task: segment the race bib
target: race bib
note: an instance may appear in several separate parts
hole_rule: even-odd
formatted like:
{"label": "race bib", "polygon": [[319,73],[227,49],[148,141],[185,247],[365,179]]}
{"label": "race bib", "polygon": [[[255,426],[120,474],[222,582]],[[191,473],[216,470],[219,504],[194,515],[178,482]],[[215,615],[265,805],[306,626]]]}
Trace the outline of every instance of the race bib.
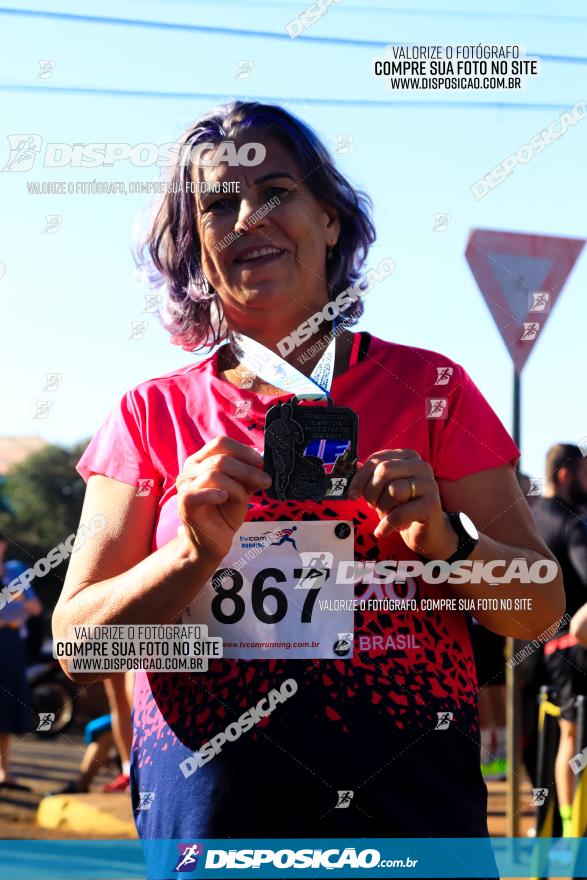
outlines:
{"label": "race bib", "polygon": [[230,551],[211,579],[203,587],[182,617],[182,622],[207,624],[209,636],[220,636],[223,640],[223,657],[238,659],[350,659],[353,655],[354,611],[354,584],[336,584],[339,563],[354,561],[353,524],[345,521],[282,522],[275,523],[244,523],[236,534]]}

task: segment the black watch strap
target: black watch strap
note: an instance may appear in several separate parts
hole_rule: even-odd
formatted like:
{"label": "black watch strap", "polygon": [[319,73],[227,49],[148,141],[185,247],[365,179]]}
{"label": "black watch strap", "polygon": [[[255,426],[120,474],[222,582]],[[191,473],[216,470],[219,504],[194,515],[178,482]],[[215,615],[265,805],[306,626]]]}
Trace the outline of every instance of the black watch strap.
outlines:
{"label": "black watch strap", "polygon": [[[449,564],[458,561],[468,559],[476,546],[479,539],[478,533],[474,525],[467,516],[459,512],[445,512],[448,518],[454,531],[457,535],[459,544],[456,551],[448,559],[444,560]],[[421,560],[428,562],[433,561],[420,555]],[[463,518],[468,526],[463,525]]]}
{"label": "black watch strap", "polygon": [[476,537],[465,528],[462,522],[462,514],[459,512],[446,512],[449,520],[459,539],[459,544],[456,551],[446,560],[449,564],[461,560],[468,559],[476,546],[479,540],[477,531],[469,519],[470,525],[477,536]]}

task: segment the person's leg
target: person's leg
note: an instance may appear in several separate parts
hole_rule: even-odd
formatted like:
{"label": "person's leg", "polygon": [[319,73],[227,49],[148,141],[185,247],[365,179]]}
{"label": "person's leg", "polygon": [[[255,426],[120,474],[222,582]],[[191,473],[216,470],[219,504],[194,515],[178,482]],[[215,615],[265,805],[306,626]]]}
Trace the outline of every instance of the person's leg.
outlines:
{"label": "person's leg", "polygon": [[86,725],[86,737],[91,736],[91,740],[86,738],[87,746],[84,752],[77,777],[59,789],[47,792],[47,796],[66,794],[84,793],[89,791],[90,784],[101,768],[105,766],[108,760],[108,753],[114,742],[110,727],[104,729],[100,732],[87,730],[93,726],[105,720],[101,717]]}
{"label": "person's leg", "polygon": [[15,782],[13,775],[10,773],[9,764],[10,741],[11,734],[5,733],[0,733],[0,782]]}
{"label": "person's leg", "polygon": [[104,685],[110,706],[112,719],[112,731],[122,765],[122,772],[113,782],[103,787],[102,791],[109,792],[126,791],[130,783],[130,757],[132,742],[132,723],[131,719],[132,699],[131,693],[134,682],[134,673],[123,673],[104,680]]}
{"label": "person's leg", "polygon": [[575,722],[559,718],[560,740],[555,765],[555,779],[560,812],[563,825],[563,837],[570,836],[571,814],[574,789],[574,775],[570,765],[570,761],[576,750],[575,742],[576,734],[576,726]]}
{"label": "person's leg", "polygon": [[132,710],[134,698],[135,672],[133,671],[127,671],[124,675],[124,683],[126,695],[129,707]]}
{"label": "person's leg", "polygon": [[478,698],[479,718],[481,734],[481,764],[489,764],[494,758],[493,751],[492,734],[493,730],[492,719],[492,711],[491,702],[487,687],[481,687],[478,694]]}
{"label": "person's leg", "polygon": [[504,684],[493,685],[488,688],[491,705],[491,711],[494,729],[496,738],[495,749],[497,759],[506,759],[506,689]]}
{"label": "person's leg", "polygon": [[123,772],[128,774],[132,736],[131,713],[131,707],[128,699],[124,674],[119,674],[104,680],[104,686],[109,703],[112,720],[112,733],[123,767]]}
{"label": "person's leg", "polygon": [[77,782],[81,790],[88,790],[92,781],[99,771],[107,763],[109,751],[113,743],[113,736],[111,732],[104,732],[98,738],[88,746],[84,753],[80,767],[80,772]]}

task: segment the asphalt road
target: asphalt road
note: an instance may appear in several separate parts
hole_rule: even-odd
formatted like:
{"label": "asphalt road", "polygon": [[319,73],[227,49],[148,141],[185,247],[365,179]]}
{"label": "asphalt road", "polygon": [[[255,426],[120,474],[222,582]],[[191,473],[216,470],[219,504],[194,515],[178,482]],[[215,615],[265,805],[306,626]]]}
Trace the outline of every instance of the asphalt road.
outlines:
{"label": "asphalt road", "polygon": [[[34,734],[13,738],[12,769],[18,781],[32,788],[30,792],[12,790],[0,787],[0,839],[77,839],[80,835],[67,835],[60,831],[52,831],[38,828],[35,823],[35,814],[41,798],[47,793],[59,788],[76,777],[85,748],[82,735],[65,733],[53,738],[42,737]],[[103,784],[112,780],[117,772],[113,766],[100,772],[94,781],[94,785],[97,789]]]}

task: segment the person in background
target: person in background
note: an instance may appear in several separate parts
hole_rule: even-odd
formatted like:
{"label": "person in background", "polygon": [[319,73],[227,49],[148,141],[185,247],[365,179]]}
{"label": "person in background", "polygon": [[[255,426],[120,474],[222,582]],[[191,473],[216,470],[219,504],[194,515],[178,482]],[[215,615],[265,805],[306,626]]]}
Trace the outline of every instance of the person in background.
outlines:
{"label": "person in background", "polygon": [[478,699],[481,734],[481,769],[483,777],[487,780],[505,779],[507,772],[506,747],[506,713],[504,637],[496,634],[478,624],[477,620],[473,617],[470,631],[475,660],[479,690]]}
{"label": "person in background", "polygon": [[[522,755],[525,768],[529,777],[535,785],[538,748],[539,693],[545,679],[542,647],[531,652],[518,664],[518,672],[522,695]],[[527,474],[518,470],[517,475],[518,483],[531,510],[540,498],[540,485],[543,481],[531,480]]]}
{"label": "person in background", "polygon": [[121,763],[121,773],[110,783],[104,785],[102,791],[110,793],[128,791],[130,784],[130,759],[132,740],[132,731],[131,710],[133,701],[134,683],[134,672],[131,671],[115,675],[103,681],[110,708],[112,733],[119,755]]}
{"label": "person in background", "polygon": [[[25,644],[21,632],[29,616],[41,614],[42,606],[30,584],[24,592],[12,592],[10,601],[3,593],[0,603],[0,786],[16,789],[28,789],[18,782],[10,770],[10,749],[12,735],[30,732],[31,718],[28,689],[26,677],[26,657]],[[0,535],[0,579],[3,587],[7,587],[28,568],[24,563],[15,559],[4,561],[8,548],[8,541]]]}
{"label": "person in background", "polygon": [[[556,444],[547,452],[545,496],[538,499],[532,511],[544,540],[557,559],[562,570],[566,599],[567,622],[587,601],[587,461],[578,446],[571,444]],[[559,721],[560,739],[555,768],[556,785],[564,837],[571,836],[572,805],[574,777],[569,761],[575,753],[576,721],[575,697],[587,693],[587,650],[564,620],[561,629],[544,647],[544,660],[548,683],[556,689],[561,712]],[[575,623],[574,632],[580,628]]]}
{"label": "person in background", "polygon": [[108,764],[108,754],[113,743],[118,753],[121,771],[112,781],[103,785],[101,790],[106,793],[128,792],[130,784],[130,757],[132,741],[132,730],[131,711],[134,687],[134,671],[114,675],[102,681],[109,705],[109,714],[100,717],[88,723],[84,736],[87,746],[82,759],[78,776],[58,791],[51,794],[67,794],[88,792],[92,780],[101,768]]}
{"label": "person in background", "polygon": [[[478,700],[481,732],[481,767],[483,776],[487,780],[505,779],[507,772],[506,747],[506,694],[505,661],[505,638],[494,633],[478,625],[476,619],[472,617],[471,636],[475,659],[479,688]],[[525,694],[525,708],[527,702],[535,704],[527,706],[531,711],[523,714],[525,719],[529,717],[533,719],[530,723],[532,729],[524,732],[524,745],[529,744],[537,724],[537,708],[536,697],[540,685],[533,686],[533,682],[537,680],[528,662],[526,670],[530,675],[529,685],[532,692],[528,701]],[[532,482],[526,474],[516,471],[517,480],[529,506],[532,507],[538,497],[532,493]],[[536,656],[530,662],[536,666]]]}
{"label": "person in background", "polygon": [[569,629],[570,633],[582,646],[587,648],[587,602],[577,612],[571,620]]}
{"label": "person in background", "polygon": [[75,778],[58,790],[47,792],[47,796],[66,794],[88,793],[92,781],[98,773],[108,762],[110,750],[114,744],[112,732],[112,720],[111,715],[104,715],[90,721],[86,726],[84,732],[84,740],[86,746],[78,774]]}
{"label": "person in background", "polygon": [[103,681],[110,709],[110,714],[101,716],[88,723],[83,736],[87,746],[82,759],[77,777],[62,788],[47,794],[71,794],[88,792],[92,781],[99,771],[108,764],[109,753],[113,743],[116,747],[122,770],[113,781],[104,785],[101,790],[106,793],[125,792],[129,790],[130,772],[130,755],[132,740],[131,710],[134,686],[134,671],[115,675]]}

